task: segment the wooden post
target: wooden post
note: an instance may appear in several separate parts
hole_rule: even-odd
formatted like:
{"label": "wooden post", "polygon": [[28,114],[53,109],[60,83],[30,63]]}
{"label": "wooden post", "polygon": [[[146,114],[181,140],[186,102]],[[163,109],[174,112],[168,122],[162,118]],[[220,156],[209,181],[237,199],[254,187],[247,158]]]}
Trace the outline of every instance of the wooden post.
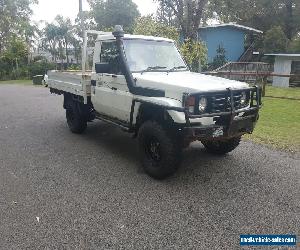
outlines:
{"label": "wooden post", "polygon": [[262,83],[263,85],[262,88],[263,86],[262,91],[262,97],[265,97],[266,91],[266,85],[268,76],[264,76],[263,78],[262,76]]}
{"label": "wooden post", "polygon": [[258,79],[258,65],[256,63],[256,73],[255,82],[257,85]]}

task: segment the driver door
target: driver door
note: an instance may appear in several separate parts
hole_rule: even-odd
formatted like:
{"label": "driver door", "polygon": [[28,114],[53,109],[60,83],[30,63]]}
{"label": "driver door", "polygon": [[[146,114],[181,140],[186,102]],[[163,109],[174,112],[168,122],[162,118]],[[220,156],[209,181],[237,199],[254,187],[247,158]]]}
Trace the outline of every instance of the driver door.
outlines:
{"label": "driver door", "polygon": [[99,113],[121,121],[129,124],[130,118],[130,114],[133,97],[129,91],[127,85],[125,77],[122,72],[118,54],[115,40],[101,42],[100,63],[109,63],[109,68],[107,73],[103,73],[97,74],[97,78],[96,85],[92,94],[92,100],[95,110]]}

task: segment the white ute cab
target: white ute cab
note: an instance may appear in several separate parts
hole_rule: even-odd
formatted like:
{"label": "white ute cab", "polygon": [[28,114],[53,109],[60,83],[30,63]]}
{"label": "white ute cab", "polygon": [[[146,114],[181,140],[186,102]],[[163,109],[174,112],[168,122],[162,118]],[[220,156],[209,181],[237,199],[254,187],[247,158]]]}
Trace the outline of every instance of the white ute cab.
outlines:
{"label": "white ute cab", "polygon": [[[64,95],[64,105],[68,126],[73,133],[83,133],[88,123],[95,119],[99,119],[121,127],[125,131],[134,134],[138,139],[142,164],[146,172],[151,176],[158,179],[163,179],[173,174],[177,169],[180,163],[182,149],[188,146],[192,141],[200,140],[209,152],[217,154],[225,154],[235,149],[239,144],[242,135],[252,133],[259,116],[259,110],[261,103],[261,91],[257,86],[251,87],[246,83],[190,72],[186,64],[173,41],[168,39],[156,37],[131,35],[126,35],[118,25],[113,33],[86,31],[83,50],[83,71],[48,71],[47,84],[52,93]],[[98,34],[94,49],[93,70],[86,72],[87,33]]]}

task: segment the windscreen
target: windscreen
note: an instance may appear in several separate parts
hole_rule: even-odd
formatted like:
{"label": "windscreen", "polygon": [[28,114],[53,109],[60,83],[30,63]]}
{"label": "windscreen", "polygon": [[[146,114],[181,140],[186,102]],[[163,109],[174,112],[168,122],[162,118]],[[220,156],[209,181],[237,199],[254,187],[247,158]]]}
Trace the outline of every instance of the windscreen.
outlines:
{"label": "windscreen", "polygon": [[146,70],[150,68],[156,68],[162,70],[169,70],[179,66],[182,70],[187,69],[185,63],[182,58],[176,47],[172,42],[162,41],[156,41],[137,39],[130,40],[124,40],[124,48],[128,64],[132,72],[138,72]]}

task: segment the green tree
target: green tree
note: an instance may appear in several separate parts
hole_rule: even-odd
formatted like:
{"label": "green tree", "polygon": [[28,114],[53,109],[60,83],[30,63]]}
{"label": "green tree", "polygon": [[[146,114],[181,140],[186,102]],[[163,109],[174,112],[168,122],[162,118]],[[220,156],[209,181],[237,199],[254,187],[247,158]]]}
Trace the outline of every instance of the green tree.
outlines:
{"label": "green tree", "polygon": [[116,25],[122,25],[127,32],[132,30],[133,25],[136,18],[140,16],[137,6],[132,0],[88,0],[92,10],[90,14],[94,19],[96,23],[99,30],[102,30],[113,27]]}
{"label": "green tree", "polygon": [[76,58],[76,63],[79,64],[79,60],[81,59],[81,53],[82,43],[76,36],[72,36],[70,42],[70,43],[74,50],[73,49],[75,60]]}
{"label": "green tree", "polygon": [[191,39],[187,39],[180,49],[183,56],[185,60],[189,66],[192,71],[197,72],[201,71],[201,68],[206,65],[207,59],[207,49],[205,45],[203,43],[195,41]]}
{"label": "green tree", "polygon": [[58,52],[57,45],[58,47],[58,28],[55,24],[51,23],[47,23],[44,29],[44,33],[45,37],[44,38],[44,48],[50,52],[54,61],[57,62]]}
{"label": "green tree", "polygon": [[286,37],[284,32],[280,26],[275,26],[268,31],[266,32],[265,37],[263,42],[264,46],[264,52],[267,53],[281,53],[286,52],[288,43],[288,39]]}
{"label": "green tree", "polygon": [[259,29],[265,32],[276,26],[280,26],[284,32],[286,37],[290,40],[300,31],[300,0],[211,0],[209,4],[210,13],[211,17],[216,12],[221,22],[236,22],[240,24],[245,25]]}
{"label": "green tree", "polygon": [[32,14],[31,5],[37,3],[37,0],[0,0],[0,71],[0,79],[14,79],[20,77],[26,77],[28,72],[27,68],[30,61],[29,53],[35,42],[35,39],[39,31],[36,25],[29,21]]}
{"label": "green tree", "polygon": [[76,18],[75,21],[74,30],[74,34],[82,39],[82,26],[81,21],[83,21],[83,28],[86,30],[96,30],[97,28],[97,24],[96,24],[91,12],[89,11],[84,11],[81,13],[81,17],[79,14]]}
{"label": "green tree", "polygon": [[172,11],[180,29],[184,38],[190,38],[195,39],[197,36],[197,32],[202,19],[203,21],[205,11],[209,0],[156,0],[161,6],[167,8]]}
{"label": "green tree", "polygon": [[216,51],[217,53],[215,57],[214,56],[213,61],[210,65],[210,66],[212,69],[216,69],[222,66],[227,63],[226,55],[226,51],[224,47],[221,45],[219,45]]}
{"label": "green tree", "polygon": [[[80,60],[82,55],[81,54],[82,50],[83,38],[82,28],[86,30],[96,30],[97,28],[97,24],[96,24],[94,19],[92,16],[90,11],[83,11],[81,17],[78,15],[75,20],[75,24],[73,27],[70,43],[73,48],[73,53],[76,60],[76,63],[79,64],[79,60]],[[83,21],[83,28],[82,26],[81,20],[82,21]],[[74,66],[72,66],[72,68],[77,68]]]}
{"label": "green tree", "polygon": [[42,30],[39,29],[38,24],[39,23],[32,22],[34,23],[26,24],[24,27],[24,39],[27,45],[28,52],[29,52],[28,60],[28,64],[30,63],[32,59],[30,56],[31,55],[30,53],[32,50],[32,48],[39,46],[38,41],[39,39],[42,35]]}
{"label": "green tree", "polygon": [[136,34],[143,35],[156,36],[168,38],[173,40],[178,41],[179,37],[179,34],[175,27],[165,25],[154,20],[155,19],[151,16],[145,16],[143,17],[137,18],[134,26],[133,33]]}
{"label": "green tree", "polygon": [[25,27],[29,27],[28,26],[30,22],[30,17],[32,13],[30,6],[32,4],[37,3],[37,0],[1,0],[0,3],[0,53],[5,50],[6,46],[7,46],[14,35],[24,36]]}
{"label": "green tree", "polygon": [[27,64],[28,49],[27,48],[26,42],[19,38],[15,36],[9,41],[9,45],[7,45],[6,49],[2,54],[1,58],[2,63],[6,63],[6,67],[7,71],[6,70],[5,75],[9,75],[11,79],[12,78],[17,78],[21,75],[20,66],[26,64]]}
{"label": "green tree", "polygon": [[67,61],[67,68],[69,64],[69,54],[68,47],[71,43],[71,40],[73,36],[72,31],[73,33],[73,26],[70,19],[68,18],[64,18],[63,16],[59,15],[57,16],[56,16],[55,20],[58,24],[57,28],[57,32],[60,48],[60,50],[62,50],[62,46],[64,46],[65,53]]}
{"label": "green tree", "polygon": [[159,5],[156,13],[156,17],[157,21],[164,24],[169,26],[173,26],[178,28],[178,21],[174,12],[173,9],[166,5],[166,1],[163,1],[163,0],[159,2]]}

